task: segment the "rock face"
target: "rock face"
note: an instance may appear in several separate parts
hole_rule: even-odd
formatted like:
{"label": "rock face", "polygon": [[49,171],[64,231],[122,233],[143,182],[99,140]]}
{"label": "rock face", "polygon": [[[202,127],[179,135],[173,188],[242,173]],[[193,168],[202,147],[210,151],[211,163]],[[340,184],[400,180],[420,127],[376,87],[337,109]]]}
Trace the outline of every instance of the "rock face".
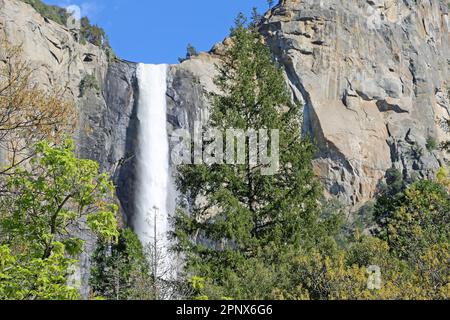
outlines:
{"label": "rock face", "polygon": [[436,151],[426,149],[426,139],[440,141],[448,137],[440,124],[450,116],[449,100],[450,60],[448,7],[444,1],[434,0],[419,1],[373,0],[342,1],[338,0],[286,0],[265,15],[261,29],[276,58],[284,65],[290,85],[297,99],[303,101],[305,106],[305,129],[318,143],[320,151],[315,162],[315,168],[331,194],[339,197],[345,203],[355,206],[372,198],[387,169],[394,167],[402,171],[406,178],[432,176],[435,169],[442,165],[441,155]]}
{"label": "rock face", "polygon": [[[443,164],[443,155],[436,150],[427,149],[427,140],[450,140],[447,130],[442,124],[450,118],[450,59],[448,6],[441,0],[355,0],[351,1],[331,0],[284,0],[264,16],[260,29],[276,58],[285,68],[286,78],[295,99],[304,103],[304,131],[315,139],[320,149],[314,162],[315,169],[329,192],[348,205],[357,207],[373,197],[387,170],[393,166],[401,170],[406,178],[430,177],[437,168]],[[126,223],[132,216],[134,209],[133,202],[138,120],[136,110],[139,93],[136,77],[136,63],[118,60],[110,64],[103,50],[90,44],[82,45],[76,41],[76,32],[43,18],[29,6],[18,0],[0,0],[0,31],[14,44],[22,44],[24,57],[35,68],[34,79],[41,87],[59,86],[67,89],[67,96],[77,104],[79,118],[79,128],[76,137],[79,156],[99,161],[102,171],[110,172],[117,186],[117,192]],[[224,47],[230,42],[225,40],[223,44],[216,45],[210,53],[203,53],[169,69],[167,94],[169,131],[179,128],[193,129],[194,121],[205,121],[208,117],[208,100],[204,92],[217,90],[212,81]],[[84,296],[88,296],[89,255],[96,241],[88,235],[83,235],[88,242],[88,251],[82,259],[83,268],[79,278],[82,284]],[[102,88],[98,91],[91,90],[80,96],[80,84],[85,75],[94,75]]]}
{"label": "rock face", "polygon": [[[136,71],[136,64],[124,61],[116,61],[108,66],[104,80],[98,104],[91,104],[95,99],[92,92],[78,102],[80,113],[80,133],[78,139],[78,152],[81,157],[92,159],[99,162],[102,172],[110,172],[117,188],[117,193],[121,205],[122,213],[132,212],[133,208],[134,168],[134,155],[137,142],[137,132],[138,122],[136,114],[136,103],[138,95],[137,80],[135,75]],[[126,223],[127,214],[122,215]]]}
{"label": "rock face", "polygon": [[[54,87],[66,89],[66,98],[76,103],[78,115],[77,150],[79,156],[99,161],[102,171],[110,172],[119,184],[122,180],[128,158],[132,157],[134,142],[134,128],[136,128],[135,103],[137,92],[135,75],[136,63],[118,60],[113,63],[109,63],[105,52],[92,44],[80,44],[76,39],[76,30],[71,30],[52,21],[44,18],[29,5],[17,0],[0,0],[0,31],[12,45],[21,45],[24,59],[28,62],[33,70],[32,78],[41,88]],[[82,79],[88,75],[94,75],[101,90],[88,90],[81,96],[80,87]]]}
{"label": "rock face", "polygon": [[213,82],[216,71],[215,65],[220,62],[220,55],[202,53],[198,56],[192,58],[178,65],[174,65],[170,66],[168,80],[168,91],[167,93],[169,130],[181,128],[188,129],[192,129],[195,121],[205,123],[208,119],[208,115],[209,101],[207,97],[207,92],[216,92],[217,90]]}

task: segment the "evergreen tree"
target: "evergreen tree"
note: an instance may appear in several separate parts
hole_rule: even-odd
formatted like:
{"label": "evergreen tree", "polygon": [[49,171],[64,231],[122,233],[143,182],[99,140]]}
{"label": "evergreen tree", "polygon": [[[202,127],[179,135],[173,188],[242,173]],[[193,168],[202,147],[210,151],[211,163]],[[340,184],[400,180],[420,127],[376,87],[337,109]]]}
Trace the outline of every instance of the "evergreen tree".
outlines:
{"label": "evergreen tree", "polygon": [[[226,297],[246,299],[253,298],[263,299],[272,297],[272,290],[280,280],[281,261],[287,251],[316,246],[328,237],[330,224],[319,222],[319,202],[322,190],[313,173],[311,162],[315,147],[309,140],[301,136],[301,105],[292,103],[280,67],[273,61],[269,50],[253,22],[247,26],[245,18],[240,15],[231,34],[233,44],[227,48],[223,63],[218,68],[219,76],[214,80],[223,94],[212,95],[212,108],[209,126],[224,131],[230,128],[243,130],[278,129],[280,155],[278,172],[273,175],[264,175],[261,171],[263,165],[253,166],[247,152],[245,164],[218,164],[188,165],[179,167],[178,186],[182,193],[188,194],[189,212],[186,205],[180,209],[175,221],[175,236],[178,240],[177,249],[183,252],[186,258],[186,274],[205,281],[199,288],[209,287],[207,296],[217,298]],[[246,146],[250,146],[250,137],[246,136]]]}
{"label": "evergreen tree", "polygon": [[197,56],[199,54],[196,48],[190,43],[189,42],[186,49],[186,53],[185,57],[182,57],[178,58],[178,61],[181,63],[192,58],[193,57]]}
{"label": "evergreen tree", "polygon": [[197,55],[198,55],[198,53],[196,49],[193,45],[189,43],[187,46],[187,51],[186,58],[188,59]]}
{"label": "evergreen tree", "polygon": [[93,256],[93,264],[90,282],[95,296],[99,296],[111,300],[153,300],[155,297],[155,293],[152,289],[154,283],[149,264],[142,245],[137,236],[129,228],[121,231],[119,239],[116,243],[102,240],[99,241],[97,248]]}

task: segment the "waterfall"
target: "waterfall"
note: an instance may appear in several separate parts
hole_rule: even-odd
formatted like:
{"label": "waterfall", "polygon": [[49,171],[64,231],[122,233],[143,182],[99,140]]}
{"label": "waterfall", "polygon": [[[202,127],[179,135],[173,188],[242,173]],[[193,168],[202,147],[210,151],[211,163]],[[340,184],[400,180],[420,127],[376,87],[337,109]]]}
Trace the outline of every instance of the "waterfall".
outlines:
{"label": "waterfall", "polygon": [[168,251],[170,244],[167,235],[169,228],[169,216],[173,207],[171,199],[171,178],[169,163],[169,145],[167,131],[166,81],[167,71],[167,65],[153,65],[139,64],[137,71],[139,90],[138,110],[137,114],[139,122],[136,177],[137,175],[137,187],[135,193],[135,212],[133,224],[135,232],[145,247],[151,248],[153,263],[157,263],[155,271],[158,276],[162,278],[167,277],[168,271],[173,262]]}

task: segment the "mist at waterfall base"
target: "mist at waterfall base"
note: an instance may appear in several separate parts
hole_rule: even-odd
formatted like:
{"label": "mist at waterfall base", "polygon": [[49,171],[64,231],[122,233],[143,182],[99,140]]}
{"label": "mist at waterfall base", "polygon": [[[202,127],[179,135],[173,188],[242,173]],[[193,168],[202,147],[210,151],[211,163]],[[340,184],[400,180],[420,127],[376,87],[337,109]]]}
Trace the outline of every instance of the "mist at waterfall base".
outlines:
{"label": "mist at waterfall base", "polygon": [[133,227],[146,250],[150,249],[150,257],[155,268],[154,272],[158,278],[168,280],[175,276],[176,261],[169,251],[171,243],[168,238],[168,233],[170,229],[170,216],[175,208],[175,194],[171,176],[169,161],[169,144],[167,130],[166,80],[167,74],[167,65],[157,65],[139,64],[137,71],[139,90],[138,110],[137,115],[139,123],[136,176],[137,180]]}

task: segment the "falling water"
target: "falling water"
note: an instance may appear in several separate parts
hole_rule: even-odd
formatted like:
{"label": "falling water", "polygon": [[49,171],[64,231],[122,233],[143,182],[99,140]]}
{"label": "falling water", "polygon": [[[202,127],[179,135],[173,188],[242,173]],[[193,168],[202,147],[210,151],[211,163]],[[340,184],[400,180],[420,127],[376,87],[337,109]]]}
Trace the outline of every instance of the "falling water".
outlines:
{"label": "falling water", "polygon": [[138,117],[139,123],[137,159],[137,169],[136,210],[134,220],[134,228],[144,246],[149,247],[155,253],[155,243],[158,263],[156,274],[160,277],[165,277],[172,260],[168,252],[170,244],[167,235],[169,228],[169,216],[171,208],[170,193],[171,185],[170,181],[169,150],[166,115],[166,86],[167,65],[153,65],[139,64],[137,71],[137,75],[139,87]]}

